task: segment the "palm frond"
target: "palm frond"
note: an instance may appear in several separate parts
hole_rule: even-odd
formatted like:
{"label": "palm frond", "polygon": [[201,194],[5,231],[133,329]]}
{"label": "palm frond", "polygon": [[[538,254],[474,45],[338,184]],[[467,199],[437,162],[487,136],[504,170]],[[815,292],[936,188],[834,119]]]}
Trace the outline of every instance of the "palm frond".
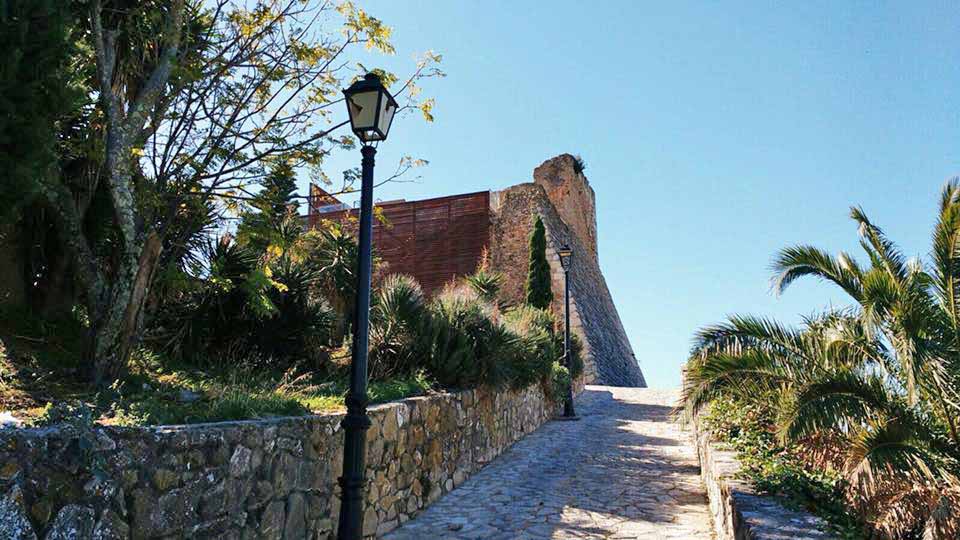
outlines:
{"label": "palm frond", "polygon": [[826,367],[844,369],[874,369],[889,375],[891,362],[889,352],[883,341],[877,339],[872,329],[865,324],[862,311],[840,310],[826,313],[813,318],[805,318],[804,323],[808,329],[806,333],[808,342],[813,341],[816,354],[820,357],[818,362]]}
{"label": "palm frond", "polygon": [[871,222],[861,207],[852,207],[850,211],[850,217],[859,224],[859,235],[872,249],[871,259],[876,263],[878,262],[898,281],[906,278],[907,270],[905,258],[893,242],[886,237],[882,230]]}
{"label": "palm frond", "polygon": [[726,322],[702,328],[695,334],[693,354],[707,353],[734,350],[740,348],[749,348],[769,350],[806,358],[805,344],[801,332],[790,328],[772,319],[745,315],[731,315]]}
{"label": "palm frond", "polygon": [[954,340],[960,330],[960,181],[955,178],[947,182],[943,189],[941,196],[940,212],[933,232],[932,265],[932,277],[933,285],[943,309],[947,315]]}
{"label": "palm frond", "polygon": [[755,349],[748,349],[735,352],[713,352],[692,358],[687,364],[681,401],[688,416],[692,416],[707,403],[726,390],[746,392],[758,385],[772,387],[789,384],[792,379],[788,369],[784,368],[783,358],[771,352]]}
{"label": "palm frond", "polygon": [[940,447],[932,444],[930,434],[925,424],[909,413],[894,417],[882,417],[865,424],[849,438],[849,446],[844,472],[847,480],[864,503],[869,504],[886,493],[909,490],[916,486],[957,486],[957,480],[954,474],[957,464],[955,459]]}
{"label": "palm frond", "polygon": [[869,421],[887,409],[894,398],[885,386],[883,380],[878,377],[851,370],[842,370],[822,375],[798,388],[790,408],[782,414],[782,419],[778,429],[781,440],[797,440],[809,437],[819,432],[833,430],[847,432]]}
{"label": "palm frond", "polygon": [[780,251],[776,256],[773,263],[774,275],[772,285],[775,292],[780,294],[797,279],[806,276],[813,276],[840,286],[845,292],[857,301],[861,299],[861,284],[862,270],[853,257],[845,253],[841,253],[835,258],[824,250],[808,245],[800,245],[786,248]]}
{"label": "palm frond", "polygon": [[901,292],[899,285],[895,280],[885,269],[875,267],[864,274],[862,281],[863,295],[860,300],[863,310],[865,324],[873,331],[878,330],[889,315],[900,296]]}

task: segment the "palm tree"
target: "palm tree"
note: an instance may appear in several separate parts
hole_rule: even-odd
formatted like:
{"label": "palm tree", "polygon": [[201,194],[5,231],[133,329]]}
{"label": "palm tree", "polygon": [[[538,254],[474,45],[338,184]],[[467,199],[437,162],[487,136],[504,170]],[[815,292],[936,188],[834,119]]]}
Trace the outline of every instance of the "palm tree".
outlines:
{"label": "palm tree", "polygon": [[870,265],[864,267],[846,252],[835,256],[815,247],[804,245],[783,249],[775,259],[774,289],[779,293],[800,277],[812,276],[837,285],[856,302],[853,307],[806,320],[801,329],[792,329],[771,320],[742,316],[699,331],[688,367],[682,400],[691,414],[719,395],[730,391],[742,396],[758,395],[757,388],[774,390],[778,434],[782,441],[802,448],[813,466],[834,465],[846,478],[848,499],[877,533],[900,538],[922,533],[925,538],[954,538],[958,533],[960,494],[960,450],[955,419],[960,409],[957,382],[960,370],[960,186],[955,178],[943,188],[929,263],[907,259],[859,207],[850,210]]}
{"label": "palm tree", "polygon": [[356,287],[356,278],[354,272],[357,265],[358,250],[356,240],[344,227],[337,223],[329,222],[303,235],[302,248],[307,255],[307,260],[320,272],[319,292],[339,317],[333,332],[334,343],[340,343],[349,332],[354,310],[353,305]]}

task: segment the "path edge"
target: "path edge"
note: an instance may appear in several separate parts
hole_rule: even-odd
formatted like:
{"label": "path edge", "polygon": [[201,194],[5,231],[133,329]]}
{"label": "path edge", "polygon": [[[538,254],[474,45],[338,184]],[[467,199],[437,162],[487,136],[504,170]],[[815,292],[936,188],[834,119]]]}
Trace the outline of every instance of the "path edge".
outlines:
{"label": "path edge", "polygon": [[772,496],[761,495],[746,481],[740,478],[741,465],[736,451],[727,448],[713,440],[712,434],[701,426],[699,416],[692,422],[697,453],[701,469],[701,477],[706,489],[714,530],[718,540],[782,540],[786,538],[798,540],[824,540],[837,538],[825,532],[828,524],[823,520],[807,512],[786,508]]}

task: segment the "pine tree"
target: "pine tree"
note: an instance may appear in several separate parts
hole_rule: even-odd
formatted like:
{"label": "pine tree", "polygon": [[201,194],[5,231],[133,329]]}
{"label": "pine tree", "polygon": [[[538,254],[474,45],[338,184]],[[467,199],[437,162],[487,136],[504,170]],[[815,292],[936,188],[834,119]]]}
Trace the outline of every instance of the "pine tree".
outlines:
{"label": "pine tree", "polygon": [[287,214],[295,212],[298,205],[296,194],[296,177],[294,169],[290,162],[284,160],[270,164],[268,175],[261,180],[262,189],[255,198],[253,205],[263,212],[269,214],[271,218],[278,221]]}
{"label": "pine tree", "polygon": [[548,308],[553,298],[551,283],[550,269],[546,257],[546,237],[545,228],[541,219],[538,215],[529,241],[529,267],[526,288],[526,301],[528,305],[543,309]]}
{"label": "pine tree", "polygon": [[297,214],[296,181],[294,170],[287,161],[282,160],[269,164],[268,174],[260,180],[260,190],[249,203],[250,209],[241,214],[237,232],[238,241],[261,253],[268,249],[286,250],[302,232],[302,225]]}

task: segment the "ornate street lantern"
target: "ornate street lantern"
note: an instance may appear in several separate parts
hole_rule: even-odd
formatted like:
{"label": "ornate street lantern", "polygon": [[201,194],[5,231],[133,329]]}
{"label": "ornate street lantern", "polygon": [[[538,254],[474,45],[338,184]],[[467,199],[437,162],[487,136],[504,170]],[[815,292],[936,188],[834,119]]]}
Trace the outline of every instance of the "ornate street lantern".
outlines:
{"label": "ornate street lantern", "polygon": [[344,90],[352,131],[364,143],[361,149],[362,165],[358,239],[358,262],[353,329],[352,356],[350,370],[350,386],[345,400],[347,411],[341,424],[344,429],[343,473],[339,480],[341,488],[341,503],[337,535],[339,540],[358,540],[362,538],[364,501],[366,432],[371,423],[367,413],[367,372],[372,260],[372,228],[374,173],[376,149],[372,143],[385,140],[398,107],[396,102],[375,74],[370,73]]}
{"label": "ornate street lantern", "polygon": [[567,244],[558,249],[557,253],[560,258],[562,268],[567,269],[569,268],[570,263],[573,252],[571,248]]}
{"label": "ornate street lantern", "polygon": [[386,139],[394,116],[398,109],[398,104],[382,83],[379,77],[373,73],[368,73],[361,79],[353,83],[350,87],[343,91],[347,104],[351,128],[355,135],[364,143],[370,143]]}

